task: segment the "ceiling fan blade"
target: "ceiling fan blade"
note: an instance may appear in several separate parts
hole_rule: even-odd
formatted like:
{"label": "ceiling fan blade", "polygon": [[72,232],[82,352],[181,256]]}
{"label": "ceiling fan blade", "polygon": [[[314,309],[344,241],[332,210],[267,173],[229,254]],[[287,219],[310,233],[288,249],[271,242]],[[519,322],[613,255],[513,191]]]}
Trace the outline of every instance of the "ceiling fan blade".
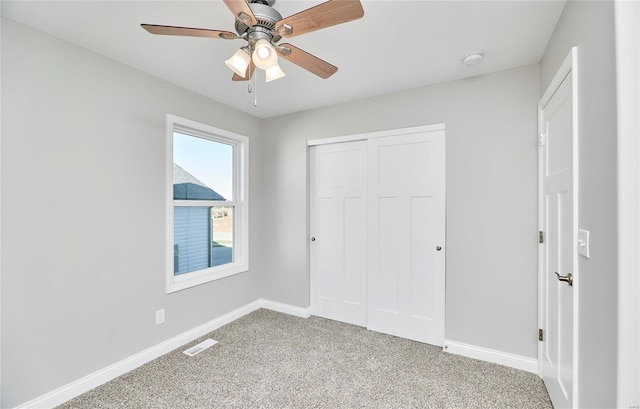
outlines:
{"label": "ceiling fan blade", "polygon": [[239,75],[234,73],[233,77],[232,78],[233,81],[247,81],[251,79],[253,75],[256,68],[255,63],[251,62],[248,68],[248,74],[245,78]]}
{"label": "ceiling fan blade", "polygon": [[140,26],[150,33],[162,35],[171,35],[214,38],[231,39],[239,38],[236,34],[228,31],[194,28],[158,25],[144,24]]}
{"label": "ceiling fan blade", "polygon": [[[324,79],[325,79],[337,72],[338,68],[288,43],[277,46],[278,54],[283,58],[311,72]],[[291,50],[289,54],[283,51],[287,49]]]}
{"label": "ceiling fan blade", "polygon": [[254,14],[246,0],[224,0],[224,2],[236,18],[249,26],[253,26],[258,22]]}
{"label": "ceiling fan blade", "polygon": [[330,0],[283,19],[276,24],[275,29],[280,35],[288,38],[358,19],[364,16],[364,11],[359,0]]}

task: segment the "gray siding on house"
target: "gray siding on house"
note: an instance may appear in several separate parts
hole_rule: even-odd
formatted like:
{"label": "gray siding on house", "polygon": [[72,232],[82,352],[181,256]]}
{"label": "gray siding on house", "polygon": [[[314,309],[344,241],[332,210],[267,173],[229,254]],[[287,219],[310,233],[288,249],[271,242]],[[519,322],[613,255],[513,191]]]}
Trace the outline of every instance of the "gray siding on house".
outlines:
{"label": "gray siding on house", "polygon": [[[204,269],[211,266],[211,232],[212,224],[209,206],[193,206],[186,207],[174,206],[174,271],[176,275]],[[223,197],[180,166],[173,162],[173,192],[174,200],[210,200],[225,201]]]}
{"label": "gray siding on house", "polygon": [[211,241],[209,229],[210,225],[210,218],[209,207],[195,206],[181,207],[174,207],[174,258],[177,257],[177,271],[173,271],[176,275],[207,268],[209,267],[210,255],[210,250],[209,248]]}

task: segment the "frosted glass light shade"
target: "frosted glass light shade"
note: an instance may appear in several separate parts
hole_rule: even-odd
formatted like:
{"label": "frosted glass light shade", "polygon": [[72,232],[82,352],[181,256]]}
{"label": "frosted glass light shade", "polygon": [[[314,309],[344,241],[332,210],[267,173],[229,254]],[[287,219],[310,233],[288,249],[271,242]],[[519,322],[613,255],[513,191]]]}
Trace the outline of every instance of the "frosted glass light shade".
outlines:
{"label": "frosted glass light shade", "polygon": [[232,57],[225,61],[225,64],[234,72],[238,75],[244,78],[246,75],[247,69],[250,63],[251,59],[249,53],[243,48],[241,48],[236,51]]}
{"label": "frosted glass light shade", "polygon": [[286,75],[279,65],[279,64],[275,63],[277,64],[273,66],[272,67],[265,70],[265,75],[266,77],[265,82],[269,82],[283,77]]}
{"label": "frosted glass light shade", "polygon": [[252,59],[255,65],[259,68],[266,70],[272,67],[277,64],[277,56],[275,48],[267,40],[261,39],[256,42],[252,56]]}

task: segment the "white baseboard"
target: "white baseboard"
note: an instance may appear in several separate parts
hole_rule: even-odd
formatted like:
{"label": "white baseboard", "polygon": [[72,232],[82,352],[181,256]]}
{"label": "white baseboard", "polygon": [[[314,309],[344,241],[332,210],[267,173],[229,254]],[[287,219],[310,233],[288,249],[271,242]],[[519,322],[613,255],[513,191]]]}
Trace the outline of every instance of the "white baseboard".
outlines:
{"label": "white baseboard", "polygon": [[310,309],[297,307],[267,300],[260,299],[246,305],[149,348],[93,373],[16,407],[18,409],[52,408],[59,405],[134,369],[182,346],[241,317],[259,309],[264,308],[300,317],[306,318],[310,317]]}
{"label": "white baseboard", "polygon": [[277,302],[261,299],[261,308],[263,308],[303,318],[309,318],[311,315],[311,307],[303,308]]}
{"label": "white baseboard", "polygon": [[443,344],[443,350],[446,352],[467,357],[498,364],[533,373],[538,375],[538,361],[534,358],[530,358],[508,353],[449,340],[445,340]]}

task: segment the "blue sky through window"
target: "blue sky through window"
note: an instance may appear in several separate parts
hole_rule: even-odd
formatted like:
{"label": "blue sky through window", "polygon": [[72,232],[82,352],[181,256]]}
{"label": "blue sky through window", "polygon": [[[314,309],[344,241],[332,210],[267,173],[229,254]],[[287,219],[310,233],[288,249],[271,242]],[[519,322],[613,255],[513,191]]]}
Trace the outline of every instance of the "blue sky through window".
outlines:
{"label": "blue sky through window", "polygon": [[233,162],[233,146],[226,144],[201,138],[174,132],[173,137],[173,158],[175,163],[190,173],[213,190],[229,200],[232,200]]}

